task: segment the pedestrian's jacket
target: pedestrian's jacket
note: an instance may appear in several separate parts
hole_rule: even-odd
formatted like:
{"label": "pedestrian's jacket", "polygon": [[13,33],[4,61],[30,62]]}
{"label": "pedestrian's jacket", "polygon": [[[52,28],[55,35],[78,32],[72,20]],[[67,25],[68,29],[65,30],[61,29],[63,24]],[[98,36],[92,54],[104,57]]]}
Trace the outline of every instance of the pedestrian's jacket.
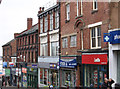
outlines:
{"label": "pedestrian's jacket", "polygon": [[112,82],[108,82],[108,85],[109,89],[112,89],[112,85],[114,82],[114,80],[110,81]]}
{"label": "pedestrian's jacket", "polygon": [[105,83],[105,82],[101,85],[101,89],[107,89],[108,87],[108,83]]}

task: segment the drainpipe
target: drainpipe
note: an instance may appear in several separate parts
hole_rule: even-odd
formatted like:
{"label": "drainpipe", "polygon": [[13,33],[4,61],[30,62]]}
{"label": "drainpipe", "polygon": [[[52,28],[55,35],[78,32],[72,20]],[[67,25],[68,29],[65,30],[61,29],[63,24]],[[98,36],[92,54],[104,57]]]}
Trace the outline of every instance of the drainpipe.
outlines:
{"label": "drainpipe", "polygon": [[58,9],[59,7],[59,13],[58,11],[59,17],[59,89],[60,89],[61,84],[60,83],[60,65],[61,53],[61,20],[60,11],[61,13],[60,7],[61,5],[60,0],[59,1],[58,5],[59,3]]}

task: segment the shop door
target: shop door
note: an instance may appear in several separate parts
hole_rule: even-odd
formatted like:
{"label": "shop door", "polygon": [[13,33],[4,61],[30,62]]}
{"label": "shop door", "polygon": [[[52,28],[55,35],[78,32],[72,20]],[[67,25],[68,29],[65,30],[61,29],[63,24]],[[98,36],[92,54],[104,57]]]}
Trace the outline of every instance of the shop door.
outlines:
{"label": "shop door", "polygon": [[98,87],[101,87],[101,85],[104,81],[104,78],[107,78],[107,67],[105,66],[99,66],[98,69]]}
{"label": "shop door", "polygon": [[117,82],[120,83],[120,51],[117,51]]}

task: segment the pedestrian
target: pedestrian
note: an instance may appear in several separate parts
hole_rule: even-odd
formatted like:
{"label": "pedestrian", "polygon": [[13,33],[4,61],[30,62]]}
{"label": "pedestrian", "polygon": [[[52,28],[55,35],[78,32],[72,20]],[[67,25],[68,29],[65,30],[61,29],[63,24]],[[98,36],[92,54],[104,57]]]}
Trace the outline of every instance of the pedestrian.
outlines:
{"label": "pedestrian", "polygon": [[111,77],[108,81],[108,85],[109,89],[112,89],[112,85],[114,82],[114,81]]}
{"label": "pedestrian", "polygon": [[108,80],[109,79],[105,78],[103,84],[101,86],[102,89],[108,89]]}

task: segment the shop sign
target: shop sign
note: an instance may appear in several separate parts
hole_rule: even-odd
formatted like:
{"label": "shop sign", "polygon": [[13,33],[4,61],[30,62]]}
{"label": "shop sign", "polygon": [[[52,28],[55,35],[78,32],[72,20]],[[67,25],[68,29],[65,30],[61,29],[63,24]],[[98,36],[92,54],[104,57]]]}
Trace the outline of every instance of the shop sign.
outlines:
{"label": "shop sign", "polygon": [[114,31],[110,32],[110,37],[111,35],[110,40],[110,44],[116,44],[120,43],[120,30],[116,31]]}
{"label": "shop sign", "polygon": [[22,72],[24,73],[27,73],[27,68],[22,68]]}
{"label": "shop sign", "polygon": [[32,64],[32,68],[37,68],[39,66],[36,64]]}
{"label": "shop sign", "polygon": [[60,67],[75,68],[76,65],[77,67],[76,59],[60,59],[59,63],[60,61],[59,65],[60,63]]}
{"label": "shop sign", "polygon": [[10,76],[10,69],[5,69],[5,74],[6,76]]}
{"label": "shop sign", "polygon": [[103,65],[107,65],[107,54],[83,54],[82,57],[82,64],[94,64]]}
{"label": "shop sign", "polygon": [[56,69],[57,68],[57,64],[53,63],[50,63],[50,68],[52,69]]}
{"label": "shop sign", "polygon": [[113,31],[109,33],[104,33],[104,42],[110,42],[110,44],[116,44],[120,43],[120,30],[116,30],[118,31]]}

